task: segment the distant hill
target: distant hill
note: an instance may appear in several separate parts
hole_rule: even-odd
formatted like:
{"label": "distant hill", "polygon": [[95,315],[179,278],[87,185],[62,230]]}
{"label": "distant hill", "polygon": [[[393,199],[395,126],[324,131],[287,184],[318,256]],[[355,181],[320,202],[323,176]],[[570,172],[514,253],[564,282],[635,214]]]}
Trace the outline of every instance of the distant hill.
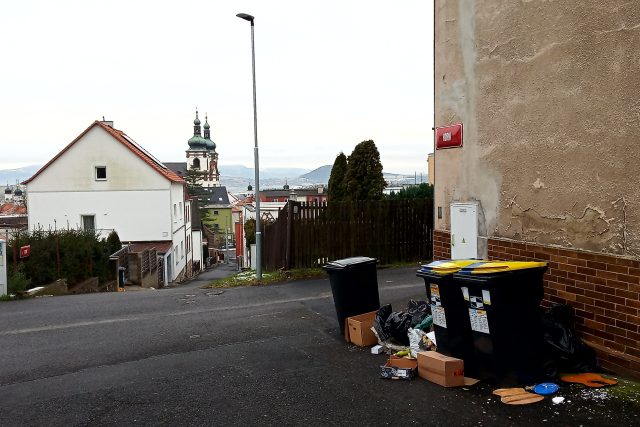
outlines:
{"label": "distant hill", "polygon": [[[303,174],[309,172],[309,169],[295,168],[272,168],[262,169],[261,167],[260,174],[260,179],[283,178],[296,178]],[[254,178],[254,168],[247,167],[242,165],[220,165],[219,168],[221,176],[226,177],[230,177],[252,179]]]}
{"label": "distant hill", "polygon": [[312,171],[307,173],[300,176],[301,179],[304,179],[314,183],[322,183],[326,184],[328,183],[332,168],[332,165],[324,165]]}
{"label": "distant hill", "polygon": [[13,185],[17,182],[21,182],[29,178],[35,174],[43,165],[31,165],[20,168],[0,170],[0,187],[7,185],[5,184]]}

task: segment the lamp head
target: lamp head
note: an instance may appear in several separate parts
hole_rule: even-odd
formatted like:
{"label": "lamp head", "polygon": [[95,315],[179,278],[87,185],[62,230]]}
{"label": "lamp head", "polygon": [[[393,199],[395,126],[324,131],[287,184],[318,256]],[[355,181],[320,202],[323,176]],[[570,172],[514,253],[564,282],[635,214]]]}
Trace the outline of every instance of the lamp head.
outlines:
{"label": "lamp head", "polygon": [[244,13],[238,13],[236,16],[247,21],[251,22],[251,25],[255,24],[254,23],[254,17],[251,15]]}

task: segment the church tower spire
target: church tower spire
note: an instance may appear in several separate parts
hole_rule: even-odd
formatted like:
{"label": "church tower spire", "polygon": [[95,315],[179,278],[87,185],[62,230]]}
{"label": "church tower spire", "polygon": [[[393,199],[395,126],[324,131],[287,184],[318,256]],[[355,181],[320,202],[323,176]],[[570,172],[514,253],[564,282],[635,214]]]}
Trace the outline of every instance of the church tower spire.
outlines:
{"label": "church tower spire", "polygon": [[196,117],[194,121],[194,136],[201,136],[201,130],[200,125],[201,123],[198,117],[198,111],[196,107]]}
{"label": "church tower spire", "polygon": [[208,123],[208,116],[209,115],[205,114],[204,134],[204,136],[205,139],[210,139],[210,126]]}

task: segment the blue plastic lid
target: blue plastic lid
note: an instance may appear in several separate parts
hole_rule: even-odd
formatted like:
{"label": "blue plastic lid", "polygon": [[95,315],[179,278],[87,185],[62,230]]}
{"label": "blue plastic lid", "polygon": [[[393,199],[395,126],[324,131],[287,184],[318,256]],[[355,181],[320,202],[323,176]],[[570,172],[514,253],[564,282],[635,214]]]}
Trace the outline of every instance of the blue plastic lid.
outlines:
{"label": "blue plastic lid", "polygon": [[558,391],[559,387],[557,384],[553,383],[540,383],[542,384],[537,384],[534,388],[534,392],[540,395],[550,395],[555,393]]}

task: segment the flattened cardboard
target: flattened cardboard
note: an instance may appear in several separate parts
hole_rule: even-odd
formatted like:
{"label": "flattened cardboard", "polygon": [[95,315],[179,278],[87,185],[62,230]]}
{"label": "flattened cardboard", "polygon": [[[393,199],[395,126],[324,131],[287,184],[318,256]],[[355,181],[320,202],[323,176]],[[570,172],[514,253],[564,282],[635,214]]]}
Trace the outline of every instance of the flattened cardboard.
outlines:
{"label": "flattened cardboard", "polygon": [[418,363],[415,359],[398,358],[392,356],[384,365],[380,366],[380,374],[382,378],[391,379],[409,380],[413,379],[416,375]]}
{"label": "flattened cardboard", "polygon": [[350,317],[345,320],[345,340],[359,346],[370,346],[379,343],[371,328],[377,312],[376,310],[371,312]]}
{"label": "flattened cardboard", "polygon": [[418,375],[423,378],[440,385],[444,387],[456,387],[465,385],[464,369],[464,364],[463,360],[443,355],[433,351],[417,352],[418,370]]}

